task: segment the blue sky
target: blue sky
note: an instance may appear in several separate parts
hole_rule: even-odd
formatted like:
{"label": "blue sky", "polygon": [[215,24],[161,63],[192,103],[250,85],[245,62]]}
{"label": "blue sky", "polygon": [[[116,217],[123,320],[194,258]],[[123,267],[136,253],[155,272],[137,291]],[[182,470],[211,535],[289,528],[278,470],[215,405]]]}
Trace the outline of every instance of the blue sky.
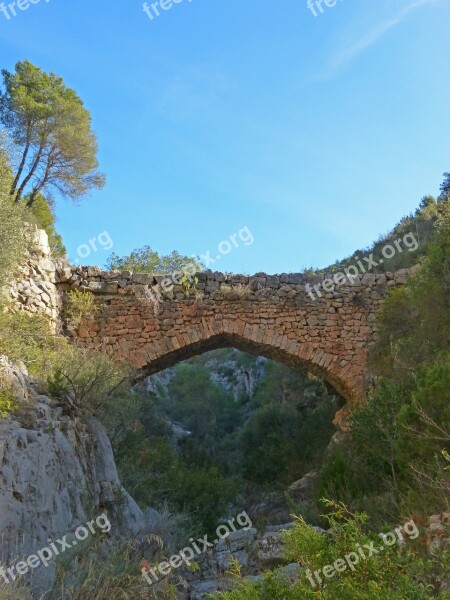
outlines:
{"label": "blue sky", "polygon": [[[108,179],[107,186],[75,207],[63,200],[57,203],[58,226],[72,259],[76,259],[78,246],[107,230],[119,255],[148,243],[163,254],[175,249],[187,254],[217,253],[218,243],[247,226],[255,237],[252,245],[241,244],[221,260],[220,270],[249,273],[298,271],[311,266],[323,267],[369,243],[391,228],[403,215],[413,211],[425,193],[437,194],[443,172],[450,169],[450,0],[342,0],[315,18],[302,0],[278,2],[223,0],[184,0],[151,21],[144,12],[141,1],[43,0],[8,20],[0,13],[0,66],[12,70],[16,61],[26,58],[46,70],[53,70],[80,94],[91,113],[99,141],[101,167]],[[87,258],[86,263],[103,265],[108,254],[103,248]]]}

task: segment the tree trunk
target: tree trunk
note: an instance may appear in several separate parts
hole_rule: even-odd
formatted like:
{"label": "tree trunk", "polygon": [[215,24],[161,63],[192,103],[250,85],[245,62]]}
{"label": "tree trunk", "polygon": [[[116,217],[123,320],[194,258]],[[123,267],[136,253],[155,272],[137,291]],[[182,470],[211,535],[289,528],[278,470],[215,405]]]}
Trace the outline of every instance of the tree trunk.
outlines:
{"label": "tree trunk", "polygon": [[35,201],[39,192],[40,192],[47,182],[49,178],[51,166],[51,158],[49,155],[48,159],[46,169],[44,176],[41,181],[38,185],[34,187],[27,202],[26,207],[31,208]]}
{"label": "tree trunk", "polygon": [[[14,196],[15,193],[26,162],[26,159],[29,151],[30,145],[29,141],[28,143],[27,141],[22,157],[19,167],[11,188],[10,193],[11,196]],[[18,202],[18,199],[16,198],[15,202]]]}
{"label": "tree trunk", "polygon": [[43,145],[41,145],[37,153],[32,166],[28,174],[23,181],[17,193],[16,202],[19,202],[22,197],[25,188],[28,183],[34,174],[39,164],[42,154],[43,149]]}

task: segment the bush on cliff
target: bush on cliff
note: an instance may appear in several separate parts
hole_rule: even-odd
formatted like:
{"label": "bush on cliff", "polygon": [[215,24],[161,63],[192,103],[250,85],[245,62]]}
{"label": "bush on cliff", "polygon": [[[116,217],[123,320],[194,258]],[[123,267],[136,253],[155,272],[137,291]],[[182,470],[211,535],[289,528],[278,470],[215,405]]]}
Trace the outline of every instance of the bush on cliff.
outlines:
{"label": "bush on cliff", "polygon": [[110,408],[112,403],[119,398],[124,391],[128,390],[130,370],[127,366],[109,357],[106,352],[97,352],[66,344],[53,359],[51,365],[51,374],[48,378],[49,393],[61,399],[66,408],[77,411],[100,414]]}
{"label": "bush on cliff", "polygon": [[48,320],[41,316],[20,312],[15,314],[7,313],[0,314],[0,353],[6,354],[14,362],[22,361],[31,374],[39,378],[45,379],[48,367],[52,360],[66,343],[64,339],[52,333]]}
{"label": "bush on cliff", "polygon": [[416,511],[424,515],[449,509],[450,473],[446,468],[445,453],[450,452],[450,230],[450,216],[449,197],[442,197],[439,202],[434,241],[430,243],[420,269],[407,285],[393,292],[384,303],[379,319],[379,332],[378,341],[372,352],[372,368],[380,377],[374,390],[366,404],[355,413],[351,422],[351,433],[345,445],[337,449],[326,459],[318,493],[330,495],[355,507],[364,506],[375,521],[391,520],[401,512]]}

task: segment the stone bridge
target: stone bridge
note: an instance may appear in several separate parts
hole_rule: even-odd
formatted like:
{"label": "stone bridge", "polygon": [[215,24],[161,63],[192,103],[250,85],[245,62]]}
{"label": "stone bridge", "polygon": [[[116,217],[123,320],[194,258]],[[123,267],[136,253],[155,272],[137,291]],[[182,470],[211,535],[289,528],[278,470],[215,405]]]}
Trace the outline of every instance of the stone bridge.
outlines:
{"label": "stone bridge", "polygon": [[254,276],[227,275],[209,271],[197,274],[198,282],[190,287],[163,277],[126,272],[102,272],[98,267],[81,267],[60,272],[56,280],[63,297],[69,289],[89,290],[95,295],[98,311],[95,317],[71,328],[66,323],[68,333],[76,343],[88,348],[105,350],[149,375],[203,352],[224,347],[230,347],[276,360],[291,366],[307,370],[328,382],[351,404],[360,403],[370,381],[367,365],[368,350],[374,338],[376,314],[388,288],[405,283],[408,273],[405,269],[394,274],[367,274],[351,282],[347,278],[340,286],[330,281],[316,289],[309,287],[324,280],[322,276],[314,280],[301,274],[266,275],[261,273]]}

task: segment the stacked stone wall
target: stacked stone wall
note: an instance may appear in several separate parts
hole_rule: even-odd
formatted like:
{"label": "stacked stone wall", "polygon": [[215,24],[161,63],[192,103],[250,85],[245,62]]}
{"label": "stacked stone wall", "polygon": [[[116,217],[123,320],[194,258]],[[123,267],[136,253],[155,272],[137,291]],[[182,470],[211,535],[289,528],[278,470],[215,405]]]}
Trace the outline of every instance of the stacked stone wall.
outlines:
{"label": "stacked stone wall", "polygon": [[66,272],[58,285],[63,293],[71,289],[81,289],[94,293],[100,311],[94,320],[84,321],[76,330],[67,332],[77,343],[89,348],[103,349],[148,375],[204,351],[221,347],[232,346],[295,366],[305,368],[328,381],[350,402],[360,402],[370,379],[367,368],[367,354],[376,332],[376,314],[389,288],[406,282],[408,270],[384,274],[368,274],[327,291],[321,290],[321,296],[311,293],[311,286],[323,278],[312,279],[303,274],[270,275],[259,273],[253,276],[231,275],[210,271],[197,273],[193,285],[170,285],[168,278],[125,271],[103,272],[97,267],[82,267]]}
{"label": "stacked stone wall", "polygon": [[18,271],[17,275],[7,291],[9,299],[9,309],[13,312],[23,312],[42,315],[48,318],[54,330],[57,331],[60,320],[60,311],[61,303],[60,294],[57,286],[58,272],[58,264],[52,260],[47,234],[41,229],[33,229],[32,243],[25,263]]}

